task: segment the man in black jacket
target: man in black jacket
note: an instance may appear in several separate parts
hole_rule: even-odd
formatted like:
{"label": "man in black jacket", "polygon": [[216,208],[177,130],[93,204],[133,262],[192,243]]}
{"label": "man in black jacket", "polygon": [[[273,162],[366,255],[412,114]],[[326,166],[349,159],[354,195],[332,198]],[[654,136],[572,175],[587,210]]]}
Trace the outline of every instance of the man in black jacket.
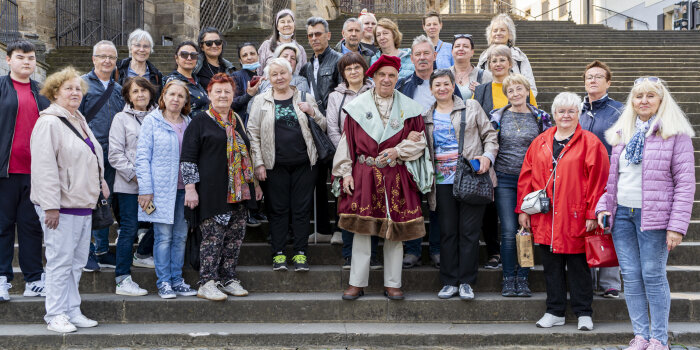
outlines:
{"label": "man in black jacket", "polygon": [[10,73],[0,78],[0,123],[0,301],[9,301],[9,282],[14,278],[12,265],[16,230],[19,247],[19,264],[24,276],[25,284],[24,296],[45,296],[42,261],[42,230],[38,216],[30,200],[31,166],[30,137],[34,126],[39,117],[39,112],[49,106],[49,100],[39,94],[39,84],[30,78],[36,68],[35,46],[24,39],[10,43],[7,47],[6,61],[10,69]]}

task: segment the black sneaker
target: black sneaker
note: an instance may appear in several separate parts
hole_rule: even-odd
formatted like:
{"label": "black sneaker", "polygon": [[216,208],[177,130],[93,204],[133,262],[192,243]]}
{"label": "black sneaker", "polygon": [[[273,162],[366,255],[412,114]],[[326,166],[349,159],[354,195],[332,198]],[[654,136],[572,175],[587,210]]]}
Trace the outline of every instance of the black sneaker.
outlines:
{"label": "black sneaker", "polygon": [[487,269],[497,269],[501,267],[501,263],[500,256],[498,255],[493,255],[491,256],[490,256],[484,267]]}
{"label": "black sneaker", "polygon": [[612,288],[610,288],[605,291],[602,296],[606,298],[619,298],[619,290]]}
{"label": "black sneaker", "polygon": [[100,271],[100,267],[94,252],[90,251],[86,265],[83,269],[83,271],[88,272],[98,272]]}
{"label": "black sneaker", "polygon": [[383,263],[378,257],[374,256],[375,257],[371,257],[370,262],[370,270],[379,270],[383,269]]}
{"label": "black sneaker", "polygon": [[254,212],[253,217],[260,222],[261,221],[268,221],[268,219],[264,213],[263,215],[263,213],[259,211],[255,213]]}
{"label": "black sneaker", "polygon": [[515,290],[516,292],[518,297],[531,297],[532,293],[529,287],[529,283],[527,278],[522,277],[518,277],[515,282]]}
{"label": "black sneaker", "polygon": [[279,253],[273,257],[273,271],[287,271],[286,256],[283,254],[279,254]]}
{"label": "black sneaker", "polygon": [[113,253],[108,251],[102,254],[96,254],[97,260],[98,263],[101,268],[116,268],[116,255]]}
{"label": "black sneaker", "polygon": [[515,283],[515,277],[509,276],[510,277],[505,277],[502,283],[503,284],[502,289],[502,293],[501,293],[503,297],[513,297],[517,296],[516,288]]}
{"label": "black sneaker", "polygon": [[261,223],[253,216],[251,216],[249,215],[246,223],[247,227],[257,227],[261,226]]}
{"label": "black sneaker", "polygon": [[304,272],[309,271],[309,266],[307,262],[307,257],[302,252],[298,252],[300,253],[294,256],[293,255],[292,261],[294,264],[294,270],[297,272]]}
{"label": "black sneaker", "polygon": [[350,270],[351,268],[351,257],[346,257],[345,259],[344,257],[344,262],[342,266],[342,269],[345,270]]}

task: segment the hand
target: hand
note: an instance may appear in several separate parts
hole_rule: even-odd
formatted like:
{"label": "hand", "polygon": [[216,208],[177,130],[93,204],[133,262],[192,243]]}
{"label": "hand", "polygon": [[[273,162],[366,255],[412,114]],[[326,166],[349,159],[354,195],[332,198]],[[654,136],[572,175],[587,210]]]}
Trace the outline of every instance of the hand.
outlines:
{"label": "hand", "polygon": [[59,223],[59,210],[57,209],[50,209],[52,210],[47,210],[44,212],[45,216],[45,220],[44,222],[47,228],[50,229],[56,229]]}
{"label": "hand", "polygon": [[184,205],[191,209],[193,209],[198,206],[199,201],[197,192],[194,184],[188,184],[187,186],[186,184],[185,195],[185,200]]}
{"label": "hand", "polygon": [[598,226],[603,229],[605,229],[609,227],[604,227],[603,222],[603,217],[612,215],[611,212],[607,211],[602,211],[598,213],[597,220]]}
{"label": "hand", "polygon": [[421,133],[415,131],[411,131],[407,137],[408,140],[415,142],[419,142],[421,139]]}
{"label": "hand", "polygon": [[110,194],[110,191],[108,185],[104,179],[103,181],[102,179],[101,184],[102,193],[105,199],[109,198]]}
{"label": "hand", "polygon": [[593,219],[587,219],[586,222],[586,232],[590,232],[596,229],[597,223],[597,221]]}
{"label": "hand", "polygon": [[263,196],[263,192],[260,186],[255,186],[255,200],[258,201],[262,200]]}
{"label": "hand", "polygon": [[133,182],[137,185],[138,185],[138,181],[136,176],[135,176],[130,180]]}
{"label": "hand", "polygon": [[476,87],[476,86],[481,85],[478,82],[474,81],[470,83],[469,88],[472,92],[474,92]]}
{"label": "hand", "polygon": [[309,102],[300,102],[299,101],[298,106],[300,109],[302,111],[312,117],[315,115],[315,111],[314,110]]}
{"label": "hand", "polygon": [[255,168],[255,175],[258,180],[261,181],[265,181],[266,179],[266,170],[264,166],[265,165],[261,165]]}
{"label": "hand", "polygon": [[251,86],[251,82],[249,81],[247,85],[246,92],[247,94],[251,96],[255,96],[257,93],[261,84],[260,81],[255,85],[253,86]]}
{"label": "hand", "polygon": [[379,156],[375,158],[376,161],[380,163],[385,165],[389,165],[392,162],[397,160],[398,158],[398,153],[396,149],[394,148],[391,148],[381,151]]}
{"label": "hand", "polygon": [[683,234],[673,231],[668,230],[670,231],[667,231],[667,247],[668,251],[670,251],[680,244],[683,238]]}
{"label": "hand", "polygon": [[342,182],[343,184],[343,192],[345,192],[348,196],[352,196],[352,191],[354,191],[354,179],[352,175],[348,175],[344,177]]}
{"label": "hand", "polygon": [[480,168],[477,174],[483,174],[487,172],[489,170],[490,166],[490,159],[484,156],[477,156],[473,158],[479,160],[480,164]]}
{"label": "hand", "polygon": [[146,208],[151,201],[152,203],[153,198],[153,194],[148,194],[146,195],[139,195],[138,198],[138,202],[140,207],[145,211]]}
{"label": "hand", "polygon": [[518,219],[519,225],[523,227],[528,230],[531,230],[531,225],[530,218],[529,214],[525,213],[520,213],[518,217]]}

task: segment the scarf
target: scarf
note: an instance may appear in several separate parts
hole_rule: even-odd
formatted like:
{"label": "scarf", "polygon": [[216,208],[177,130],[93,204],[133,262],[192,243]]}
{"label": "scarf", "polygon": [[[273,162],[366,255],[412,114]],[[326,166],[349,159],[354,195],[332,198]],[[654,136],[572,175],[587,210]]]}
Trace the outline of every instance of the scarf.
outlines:
{"label": "scarf", "polygon": [[210,106],[208,112],[219,125],[226,131],[227,141],[228,177],[228,186],[227,203],[237,203],[242,201],[251,199],[250,187],[247,185],[253,182],[253,172],[247,147],[240,134],[235,129],[237,120],[230,109],[226,120]]}
{"label": "scarf", "polygon": [[656,116],[654,116],[645,122],[641,121],[638,116],[635,123],[636,128],[636,132],[632,137],[626,147],[626,151],[625,158],[628,162],[628,164],[640,164],[642,161],[646,134]]}

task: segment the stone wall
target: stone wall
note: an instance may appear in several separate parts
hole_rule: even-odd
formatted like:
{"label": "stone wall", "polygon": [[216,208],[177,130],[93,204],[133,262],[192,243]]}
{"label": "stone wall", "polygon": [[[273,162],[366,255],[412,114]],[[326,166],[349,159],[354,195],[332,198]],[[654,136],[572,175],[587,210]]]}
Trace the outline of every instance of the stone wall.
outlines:
{"label": "stone wall", "polygon": [[305,27],[306,21],[309,17],[316,16],[329,20],[337,18],[339,14],[339,12],[334,0],[297,0],[295,12],[297,16],[296,20],[297,28]]}
{"label": "stone wall", "polygon": [[271,29],[273,0],[233,0],[234,4],[233,19],[234,23],[232,28],[236,29],[245,29],[249,28],[254,29]]}
{"label": "stone wall", "polygon": [[38,40],[44,42],[49,50],[55,48],[56,24],[56,4],[55,0],[50,1],[42,0],[18,0],[19,31],[25,34],[34,34],[38,35]]}
{"label": "stone wall", "polygon": [[152,0],[155,6],[155,18],[154,25],[150,32],[156,41],[160,43],[162,35],[168,36],[172,38],[174,43],[176,44],[182,41],[196,39],[199,32],[199,20],[200,0]]}

